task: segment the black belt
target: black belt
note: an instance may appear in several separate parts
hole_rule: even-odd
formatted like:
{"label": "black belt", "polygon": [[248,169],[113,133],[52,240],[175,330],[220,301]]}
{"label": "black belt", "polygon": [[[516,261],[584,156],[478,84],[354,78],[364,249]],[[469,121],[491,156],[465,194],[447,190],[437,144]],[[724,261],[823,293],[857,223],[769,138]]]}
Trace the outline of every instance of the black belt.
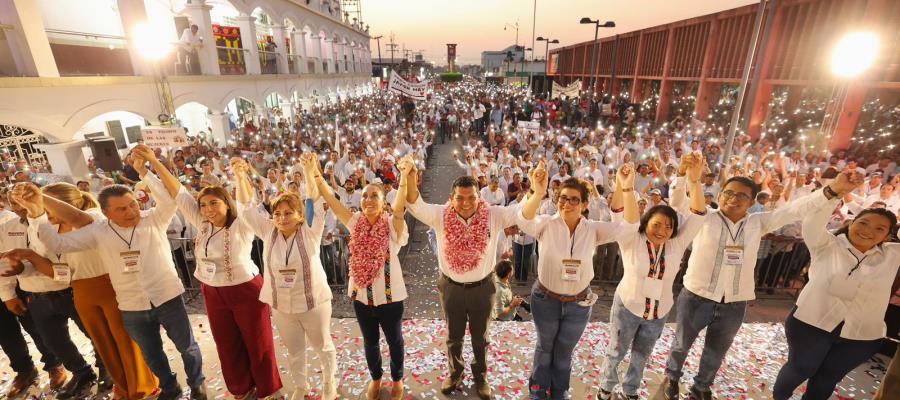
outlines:
{"label": "black belt", "polygon": [[480,281],[470,282],[462,283],[464,282],[458,282],[453,280],[446,275],[443,275],[444,277],[449,283],[466,288],[471,288],[480,286],[488,282],[492,283],[493,277],[493,271]]}
{"label": "black belt", "polygon": [[43,292],[28,292],[30,295],[35,296],[58,296],[71,295],[73,291],[72,288],[67,288],[62,290]]}

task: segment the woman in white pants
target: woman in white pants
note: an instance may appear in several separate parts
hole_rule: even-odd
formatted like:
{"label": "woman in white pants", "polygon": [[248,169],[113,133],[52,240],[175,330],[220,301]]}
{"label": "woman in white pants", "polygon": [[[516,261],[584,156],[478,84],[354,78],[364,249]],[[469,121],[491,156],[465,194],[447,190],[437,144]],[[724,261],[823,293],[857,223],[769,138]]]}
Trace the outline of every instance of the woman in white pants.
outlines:
{"label": "woman in white pants", "polygon": [[[306,174],[308,199],[302,200],[297,194],[284,193],[271,202],[272,216],[259,204],[250,204],[254,192],[248,177],[249,166],[242,159],[236,159],[231,163],[234,173],[238,202],[246,206],[243,215],[264,243],[264,277],[260,300],[271,306],[276,326],[289,352],[291,371],[295,386],[292,398],[302,398],[309,393],[306,356],[307,340],[318,353],[323,373],[322,399],[333,400],[337,394],[335,375],[336,362],[335,347],[331,338],[330,327],[332,294],[319,255],[320,244],[324,225],[324,204],[320,199],[311,173]],[[302,161],[306,168],[317,168],[315,155],[303,154]]]}

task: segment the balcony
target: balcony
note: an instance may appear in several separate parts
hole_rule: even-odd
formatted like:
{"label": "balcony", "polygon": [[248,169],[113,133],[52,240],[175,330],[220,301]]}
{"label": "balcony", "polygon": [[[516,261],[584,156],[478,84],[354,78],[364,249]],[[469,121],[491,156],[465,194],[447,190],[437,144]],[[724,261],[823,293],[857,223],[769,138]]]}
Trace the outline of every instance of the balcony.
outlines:
{"label": "balcony", "polygon": [[262,74],[272,74],[270,75],[279,74],[278,69],[280,54],[275,52],[265,51],[259,51],[260,70]]}

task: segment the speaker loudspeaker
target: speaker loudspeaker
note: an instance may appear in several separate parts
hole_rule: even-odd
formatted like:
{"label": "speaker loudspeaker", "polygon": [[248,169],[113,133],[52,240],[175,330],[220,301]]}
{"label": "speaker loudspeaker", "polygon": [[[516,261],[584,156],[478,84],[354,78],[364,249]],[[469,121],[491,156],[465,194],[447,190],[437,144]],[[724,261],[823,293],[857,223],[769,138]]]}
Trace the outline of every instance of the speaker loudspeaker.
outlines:
{"label": "speaker loudspeaker", "polygon": [[89,140],[89,144],[94,158],[95,165],[99,168],[105,171],[118,171],[123,169],[123,164],[114,139],[106,137],[106,138]]}

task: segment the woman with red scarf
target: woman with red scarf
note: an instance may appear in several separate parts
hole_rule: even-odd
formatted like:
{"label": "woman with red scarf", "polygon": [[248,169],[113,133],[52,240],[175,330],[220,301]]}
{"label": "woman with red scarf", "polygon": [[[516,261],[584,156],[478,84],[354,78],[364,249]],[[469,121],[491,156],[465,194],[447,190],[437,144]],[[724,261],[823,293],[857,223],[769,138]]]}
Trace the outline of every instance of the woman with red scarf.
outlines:
{"label": "woman with red scarf", "polygon": [[404,219],[406,196],[407,175],[413,169],[414,161],[408,156],[399,162],[400,176],[399,191],[393,206],[393,213],[388,211],[384,192],[380,186],[373,184],[368,185],[363,189],[360,212],[351,212],[337,199],[329,186],[321,176],[317,176],[315,182],[326,203],[332,208],[338,220],[346,226],[351,233],[350,250],[350,276],[349,291],[363,338],[366,359],[372,380],[367,387],[367,399],[379,399],[383,371],[379,339],[379,325],[384,333],[389,348],[391,360],[390,365],[392,382],[391,399],[402,399],[404,391],[403,383],[404,343],[402,335],[402,319],[404,308],[404,300],[407,296],[398,254],[401,248],[408,243],[409,234]]}

